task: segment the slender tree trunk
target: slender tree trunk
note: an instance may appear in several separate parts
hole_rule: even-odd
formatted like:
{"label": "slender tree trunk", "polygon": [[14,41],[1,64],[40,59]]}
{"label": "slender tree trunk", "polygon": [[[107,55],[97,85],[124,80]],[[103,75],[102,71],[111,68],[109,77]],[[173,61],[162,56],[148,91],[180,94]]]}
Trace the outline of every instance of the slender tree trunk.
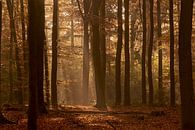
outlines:
{"label": "slender tree trunk", "polygon": [[125,12],[125,74],[124,89],[124,105],[126,106],[130,105],[130,60],[129,45],[129,0],[124,0]]}
{"label": "slender tree trunk", "polygon": [[44,65],[45,71],[44,69],[45,75],[45,87],[46,101],[48,107],[50,104],[50,90],[49,75],[49,71],[48,58],[48,54],[47,50],[48,52],[47,43],[46,37],[45,35],[44,48]]}
{"label": "slender tree trunk", "polygon": [[54,3],[53,8],[54,8],[53,11],[53,21],[52,36],[52,67],[51,82],[51,98],[52,104],[53,106],[57,106],[57,53],[58,37],[58,0],[54,0],[53,3]]}
{"label": "slender tree trunk", "polygon": [[170,100],[171,106],[175,106],[175,83],[174,68],[174,28],[173,13],[173,0],[169,0],[169,14],[170,30],[170,98],[171,96]]}
{"label": "slender tree trunk", "polygon": [[105,96],[106,80],[106,38],[105,23],[105,0],[103,0],[101,1],[100,16],[101,22],[100,26],[101,24],[100,31],[100,53],[101,57],[100,55],[101,59],[101,77],[99,78],[102,78],[102,87],[103,91],[104,99],[106,98]]}
{"label": "slender tree trunk", "polygon": [[132,11],[131,18],[131,39],[130,44],[131,42],[131,48],[130,52],[132,53],[130,53],[131,59],[130,57],[131,61],[130,59],[131,63],[130,61],[131,67],[130,73],[131,71],[130,75],[132,76],[130,76],[131,82],[130,86],[136,85],[135,84],[136,79],[135,77],[135,73],[134,69],[135,71],[134,64],[134,59],[135,61],[134,56],[134,48],[135,44],[134,41],[135,43],[136,33],[135,23],[136,21],[136,12],[134,11]]}
{"label": "slender tree trunk", "polygon": [[[74,45],[74,19],[73,15],[74,17],[74,12],[72,12],[71,16],[72,14],[71,19],[71,49],[73,49]],[[71,0],[72,7],[74,7],[74,2],[75,1]]]}
{"label": "slender tree trunk", "polygon": [[195,115],[194,92],[193,88],[192,69],[192,60],[191,45],[192,29],[192,25],[193,5],[193,0],[187,0],[189,1],[183,0],[181,2],[180,24],[179,22],[179,65],[180,83],[181,103],[182,112],[181,110],[182,116],[182,129],[185,130],[194,130],[195,128]]}
{"label": "slender tree trunk", "polygon": [[26,40],[26,34],[25,23],[24,8],[24,4],[23,0],[20,0],[20,7],[21,11],[20,9],[21,14],[19,15],[21,15],[21,19],[22,33],[22,39],[23,53],[24,68],[24,75],[23,75],[25,80],[25,84],[24,85],[29,81],[27,81],[28,77],[27,79],[28,73],[28,61],[27,56],[28,58],[28,51],[27,53],[28,49],[27,51],[28,47],[26,46],[28,46]]}
{"label": "slender tree trunk", "polygon": [[142,5],[143,11],[143,21],[142,19],[143,23],[142,22],[143,26],[143,38],[142,53],[142,104],[146,104],[147,101],[146,96],[146,32],[147,32],[146,28],[147,30],[146,25],[146,2],[145,0],[141,1],[143,2],[143,7]]}
{"label": "slender tree trunk", "polygon": [[116,58],[115,65],[116,63],[115,77],[116,95],[115,104],[117,105],[121,105],[121,54],[122,50],[123,38],[121,37],[123,37],[122,33],[123,35],[122,23],[123,25],[122,16],[122,0],[118,0],[118,15],[117,13],[118,17],[117,15],[118,19],[118,36],[117,47]]}
{"label": "slender tree trunk", "polygon": [[89,14],[89,0],[84,0],[84,20],[83,18],[84,26],[84,40],[83,55],[83,102],[84,104],[88,104],[89,102],[88,95],[89,79],[89,67],[90,69],[89,60],[89,32],[88,34],[89,28],[88,30],[89,26],[88,16]]}
{"label": "slender tree trunk", "polygon": [[153,81],[152,66],[152,59],[153,45],[154,29],[153,13],[153,7],[154,1],[152,0],[148,1],[150,2],[150,42],[148,48],[148,75],[149,91],[149,104],[152,105],[153,103],[153,94],[154,96],[153,91]]}
{"label": "slender tree trunk", "polygon": [[[10,87],[9,98],[9,102],[13,102],[13,40],[12,31],[10,31],[10,41],[9,48],[10,46],[9,55],[9,73]],[[10,10],[11,12],[10,8],[11,6],[9,2],[11,1],[8,0],[6,1],[9,14],[11,13]],[[10,18],[10,29],[12,28],[11,24],[12,26],[11,20]]]}
{"label": "slender tree trunk", "polygon": [[2,47],[1,43],[2,45],[1,39],[2,41],[2,1],[0,0],[0,107],[2,104],[2,84],[1,75],[2,71],[1,67],[2,61],[1,63],[2,57],[1,58],[2,53]]}
{"label": "slender tree trunk", "polygon": [[158,95],[159,96],[158,99],[160,101],[158,101],[161,106],[163,103],[163,91],[162,87],[163,89],[162,76],[163,78],[162,71],[162,43],[161,39],[162,35],[161,23],[162,25],[161,20],[161,0],[157,0],[157,15],[158,31],[158,61],[159,59],[158,64],[158,90],[159,88],[158,92],[159,90]]}

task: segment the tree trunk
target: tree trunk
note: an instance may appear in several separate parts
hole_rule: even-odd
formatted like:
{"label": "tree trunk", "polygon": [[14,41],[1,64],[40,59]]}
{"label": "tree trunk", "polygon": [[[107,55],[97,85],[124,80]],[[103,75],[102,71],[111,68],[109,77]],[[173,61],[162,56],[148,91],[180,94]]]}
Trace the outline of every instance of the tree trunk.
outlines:
{"label": "tree trunk", "polygon": [[154,96],[153,91],[153,81],[152,66],[152,59],[153,45],[154,29],[153,13],[153,7],[154,1],[152,0],[148,1],[150,2],[150,40],[148,48],[148,75],[149,91],[149,105],[153,105],[153,94]]}
{"label": "tree trunk", "polygon": [[17,76],[17,80],[16,85],[18,89],[18,91],[20,95],[18,98],[18,102],[19,104],[23,104],[22,88],[22,74],[20,66],[21,66],[20,63],[19,53],[19,49],[17,41],[17,37],[15,25],[14,14],[13,15],[14,2],[13,4],[10,0],[6,0],[8,10],[9,14],[10,22],[11,38],[11,44],[14,44],[15,46],[15,58],[16,62]]}
{"label": "tree trunk", "polygon": [[104,85],[103,80],[101,76],[102,76],[102,67],[101,58],[100,41],[100,23],[99,14],[101,2],[98,0],[93,0],[92,5],[93,14],[92,27],[92,45],[93,65],[94,64],[95,81],[97,102],[96,101],[96,106],[99,107],[104,107],[106,106],[105,101],[105,86],[102,85]]}
{"label": "tree trunk", "polygon": [[53,3],[54,1],[53,10],[53,21],[52,36],[52,67],[51,82],[51,98],[52,104],[53,106],[57,106],[57,53],[58,37],[58,0],[54,0]]}
{"label": "tree trunk", "polygon": [[84,37],[83,52],[83,104],[88,104],[89,102],[88,92],[89,82],[89,67],[90,69],[89,61],[90,63],[89,58],[89,32],[88,34],[89,28],[88,30],[89,26],[88,16],[89,14],[89,0],[84,0],[84,20],[83,18],[84,26]]}
{"label": "tree trunk", "polygon": [[2,104],[2,82],[1,75],[2,71],[1,67],[2,61],[1,63],[2,57],[1,58],[2,53],[2,41],[1,43],[2,37],[2,1],[0,0],[0,107]]}
{"label": "tree trunk", "polygon": [[123,35],[122,23],[123,25],[122,16],[122,0],[118,0],[118,15],[117,13],[118,17],[117,15],[118,23],[118,38],[117,45],[116,58],[115,65],[116,63],[115,74],[115,80],[116,94],[115,105],[121,105],[121,97],[122,99],[121,94],[121,54],[122,50],[123,38],[121,37],[123,37],[122,33]]}
{"label": "tree trunk", "polygon": [[125,74],[124,89],[124,105],[126,106],[130,105],[130,60],[129,45],[129,0],[124,0],[125,12]]}
{"label": "tree trunk", "polygon": [[143,2],[143,7],[142,5],[143,11],[143,24],[142,22],[143,26],[143,38],[142,53],[142,104],[146,104],[147,101],[146,96],[146,32],[147,32],[146,28],[147,30],[146,25],[146,2],[145,0],[141,1]]}
{"label": "tree trunk", "polygon": [[162,35],[161,23],[162,25],[161,20],[161,0],[157,0],[157,22],[158,26],[157,24],[158,28],[158,101],[161,106],[163,103],[163,84],[162,77],[163,79],[162,70],[162,43],[161,39]]}
{"label": "tree trunk", "polygon": [[135,42],[134,44],[136,37],[136,30],[135,26],[136,18],[136,10],[134,10],[133,12],[132,10],[131,17],[131,39],[130,44],[131,42],[131,48],[130,52],[132,52],[130,54],[131,58],[130,56],[131,61],[130,59],[131,63],[130,61],[131,67],[130,73],[131,72],[130,74],[131,76],[130,75],[131,82],[130,86],[134,86],[136,81],[135,75],[134,60],[135,60],[134,57],[134,52]]}
{"label": "tree trunk", "polygon": [[169,15],[170,31],[170,100],[171,106],[175,106],[175,83],[174,68],[174,28],[173,13],[173,0],[169,0]]}
{"label": "tree trunk", "polygon": [[105,0],[103,0],[101,1],[100,16],[101,22],[100,26],[101,24],[100,31],[100,53],[101,57],[100,55],[101,59],[101,77],[99,78],[102,78],[101,83],[102,81],[102,86],[104,97],[105,99],[105,94],[106,82],[105,84],[106,80],[106,38],[105,23]]}
{"label": "tree trunk", "polygon": [[179,24],[179,64],[180,84],[181,101],[182,115],[182,129],[185,130],[194,130],[195,128],[195,115],[194,92],[193,88],[192,69],[192,59],[191,46],[192,28],[192,24],[193,4],[193,0],[187,0],[189,1],[182,0],[181,3],[180,23]]}
{"label": "tree trunk", "polygon": [[28,76],[27,78],[28,74],[28,58],[27,60],[28,54],[28,46],[26,40],[26,33],[25,24],[25,20],[24,16],[25,18],[24,13],[24,4],[23,0],[20,0],[20,5],[21,11],[20,9],[21,13],[21,15],[20,13],[21,17],[22,32],[22,39],[23,53],[24,68],[24,76],[23,74],[24,78],[24,84],[25,86],[28,82],[27,79],[28,81]]}
{"label": "tree trunk", "polygon": [[45,77],[45,87],[46,101],[48,107],[50,104],[50,90],[49,75],[49,71],[48,58],[48,54],[47,50],[48,52],[47,43],[46,37],[45,35],[44,48],[44,66],[45,70],[44,68],[45,75],[44,73]]}
{"label": "tree trunk", "polygon": [[[71,17],[71,48],[73,51],[74,43],[74,19],[73,15],[74,17],[74,12],[72,12]],[[74,7],[74,2],[75,1],[71,0],[72,7]]]}

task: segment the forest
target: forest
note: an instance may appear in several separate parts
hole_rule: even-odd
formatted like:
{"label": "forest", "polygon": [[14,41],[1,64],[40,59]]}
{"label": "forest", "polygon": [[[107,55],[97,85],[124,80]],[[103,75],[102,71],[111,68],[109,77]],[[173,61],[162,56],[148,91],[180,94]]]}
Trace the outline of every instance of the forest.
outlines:
{"label": "forest", "polygon": [[195,79],[195,7],[194,0],[0,0],[0,130],[195,130],[195,99],[194,95]]}

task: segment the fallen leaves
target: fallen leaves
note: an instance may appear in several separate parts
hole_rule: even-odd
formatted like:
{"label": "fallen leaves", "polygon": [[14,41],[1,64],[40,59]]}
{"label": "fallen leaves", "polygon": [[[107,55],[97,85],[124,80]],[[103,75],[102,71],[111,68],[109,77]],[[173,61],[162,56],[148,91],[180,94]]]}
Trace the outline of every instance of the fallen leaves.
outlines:
{"label": "fallen leaves", "polygon": [[[179,108],[175,109],[176,108],[160,107],[122,107],[114,108],[110,107],[105,111],[101,111],[94,107],[82,106],[71,106],[65,107],[64,105],[63,109],[61,106],[60,110],[55,110],[49,111],[49,114],[40,116],[38,120],[38,129],[41,130],[92,130],[100,130],[98,129],[105,130],[162,130],[176,130],[181,129],[180,126],[181,125]],[[0,125],[0,130],[27,130],[27,116],[25,112],[21,111],[9,111],[4,113],[4,116],[8,119],[17,122],[17,124],[7,125]]]}

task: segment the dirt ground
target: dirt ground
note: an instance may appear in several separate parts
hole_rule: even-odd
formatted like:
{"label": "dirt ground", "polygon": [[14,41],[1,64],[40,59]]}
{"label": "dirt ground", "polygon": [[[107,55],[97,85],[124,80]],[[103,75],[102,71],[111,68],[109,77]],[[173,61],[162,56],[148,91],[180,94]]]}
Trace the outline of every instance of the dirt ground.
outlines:
{"label": "dirt ground", "polygon": [[[179,108],[161,107],[120,107],[116,108],[108,107],[106,111],[105,109],[101,110],[91,106],[68,106],[64,107],[62,106],[57,110],[49,110],[49,114],[40,116],[38,120],[38,129],[41,130],[181,130],[180,112]],[[16,122],[16,124],[0,125],[0,130],[27,130],[27,116],[26,112],[22,111],[4,111],[4,116],[8,119],[12,121]]]}

